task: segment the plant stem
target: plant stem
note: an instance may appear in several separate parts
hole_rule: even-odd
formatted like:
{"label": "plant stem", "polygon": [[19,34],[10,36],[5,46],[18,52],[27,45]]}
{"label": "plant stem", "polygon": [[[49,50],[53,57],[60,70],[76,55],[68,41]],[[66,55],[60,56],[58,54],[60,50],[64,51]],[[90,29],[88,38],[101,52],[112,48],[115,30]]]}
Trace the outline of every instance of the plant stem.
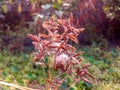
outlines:
{"label": "plant stem", "polygon": [[48,65],[48,75],[47,84],[47,88],[46,86],[47,90],[51,90],[51,85],[52,81],[51,83],[52,79],[51,81],[51,75],[50,64],[51,64],[49,60]]}

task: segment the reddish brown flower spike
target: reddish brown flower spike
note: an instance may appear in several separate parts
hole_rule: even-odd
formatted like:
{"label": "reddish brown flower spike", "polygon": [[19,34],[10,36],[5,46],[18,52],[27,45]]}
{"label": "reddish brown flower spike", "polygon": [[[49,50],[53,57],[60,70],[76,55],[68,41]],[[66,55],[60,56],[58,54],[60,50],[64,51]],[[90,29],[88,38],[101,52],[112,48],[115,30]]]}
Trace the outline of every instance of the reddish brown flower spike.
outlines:
{"label": "reddish brown flower spike", "polygon": [[[89,83],[91,82],[85,77],[86,75],[91,77],[92,78],[93,78],[91,74],[87,71],[87,68],[91,65],[89,64],[85,64],[84,66],[80,66],[80,64],[83,59],[78,57],[84,52],[82,52],[76,53],[77,50],[76,49],[74,46],[69,44],[69,40],[71,40],[76,43],[78,44],[77,36],[80,35],[78,34],[84,30],[84,28],[78,29],[72,26],[73,19],[73,15],[71,13],[71,17],[68,19],[58,19],[54,16],[48,21],[47,21],[43,23],[43,27],[44,27],[47,33],[39,33],[38,36],[30,34],[28,34],[28,38],[29,37],[33,40],[33,44],[35,47],[36,53],[34,55],[34,61],[32,62],[39,62],[39,65],[43,65],[44,64],[44,66],[48,66],[49,70],[51,70],[51,68],[54,68],[55,71],[61,73],[65,72],[67,74],[72,76],[75,75],[73,79],[75,79],[77,81],[82,80]],[[50,84],[51,87],[53,84],[57,86],[59,84],[56,84],[60,81],[61,77],[57,78],[56,80],[52,80],[51,75],[47,75],[50,76],[50,80],[46,81]],[[50,59],[49,61],[48,59],[48,63],[45,63],[46,61],[47,60],[43,57],[49,57]],[[51,55],[52,57],[52,61],[51,59]],[[61,81],[60,85],[62,83]],[[50,64],[49,66],[47,65]],[[56,90],[58,90],[57,88]],[[50,71],[49,72],[50,74]]]}
{"label": "reddish brown flower spike", "polygon": [[38,42],[38,38],[35,36],[31,34],[28,34],[28,38],[29,36],[33,41]]}

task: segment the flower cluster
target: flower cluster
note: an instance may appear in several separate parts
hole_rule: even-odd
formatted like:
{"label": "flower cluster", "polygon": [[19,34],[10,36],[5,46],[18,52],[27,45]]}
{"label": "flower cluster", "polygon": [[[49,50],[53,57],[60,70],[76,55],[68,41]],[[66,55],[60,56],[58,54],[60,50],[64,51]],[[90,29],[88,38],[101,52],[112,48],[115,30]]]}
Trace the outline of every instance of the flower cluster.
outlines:
{"label": "flower cluster", "polygon": [[84,30],[84,28],[79,29],[75,28],[74,27],[72,24],[72,19],[73,21],[72,14],[68,20],[64,19],[59,19],[54,16],[48,21],[44,22],[43,25],[43,26],[46,30],[46,32],[44,33],[39,33],[38,35],[34,35],[30,34],[28,35],[33,41],[33,43],[35,47],[36,52],[34,54],[34,62],[40,62],[40,64],[45,66],[46,67],[47,67],[45,57],[53,57],[51,61],[49,58],[49,63],[53,62],[52,66],[56,72],[64,73],[64,72],[75,77],[73,79],[76,81],[82,80],[89,83],[91,82],[83,76],[87,75],[86,74],[91,77],[93,76],[87,71],[87,66],[88,68],[89,64],[87,64],[82,67],[80,64],[80,63],[82,60],[83,59],[79,57],[83,52],[76,53],[77,51],[75,47],[69,44],[68,43],[69,40],[71,40],[76,43],[78,44],[78,42],[77,38],[78,34]]}

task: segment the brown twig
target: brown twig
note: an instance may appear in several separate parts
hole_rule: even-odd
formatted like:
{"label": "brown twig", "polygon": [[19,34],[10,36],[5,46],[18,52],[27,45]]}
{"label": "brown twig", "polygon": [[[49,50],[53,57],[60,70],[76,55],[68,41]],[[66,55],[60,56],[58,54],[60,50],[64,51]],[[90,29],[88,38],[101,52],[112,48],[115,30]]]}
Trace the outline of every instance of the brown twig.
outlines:
{"label": "brown twig", "polygon": [[16,84],[9,83],[1,81],[0,80],[0,85],[8,86],[11,87],[16,88],[22,90],[36,90],[38,89],[34,89],[26,87],[20,86]]}

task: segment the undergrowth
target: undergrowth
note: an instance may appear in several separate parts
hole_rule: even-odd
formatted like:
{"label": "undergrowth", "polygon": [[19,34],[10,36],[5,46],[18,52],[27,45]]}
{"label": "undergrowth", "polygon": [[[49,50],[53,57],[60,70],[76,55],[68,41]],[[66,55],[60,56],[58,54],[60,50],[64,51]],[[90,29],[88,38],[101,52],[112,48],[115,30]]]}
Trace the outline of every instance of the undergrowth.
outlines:
{"label": "undergrowth", "polygon": [[[97,45],[93,45],[95,46],[81,46],[81,50],[85,52],[85,54],[83,54],[84,60],[83,64],[84,63],[88,62],[92,64],[89,70],[93,75],[93,76],[97,79],[93,81],[94,83],[95,84],[91,85],[87,83],[81,81],[75,85],[71,85],[71,86],[70,90],[120,90],[120,70],[119,71],[120,65],[120,49],[119,47],[115,48],[110,48],[107,50],[103,50]],[[45,84],[45,81],[44,81],[42,76],[45,74],[45,71],[41,70],[41,68],[39,67],[33,68],[32,62],[33,57],[32,55],[28,55],[24,53],[13,55],[6,51],[2,51],[0,54],[0,80],[4,81],[21,85],[25,86],[29,86],[34,88],[39,88],[40,86],[38,85],[42,84],[41,85]],[[0,87],[1,89],[6,90],[15,90],[13,89],[8,88],[10,87],[0,86]],[[65,87],[64,83],[63,86],[64,87]],[[31,85],[32,83],[32,86]]]}
{"label": "undergrowth", "polygon": [[[0,54],[0,80],[3,81],[12,83],[17,84],[23,86],[27,86],[32,87],[34,88],[39,86],[36,84],[41,83],[41,85],[46,82],[43,81],[43,78],[40,77],[43,76],[44,73],[41,71],[38,70],[42,68],[38,67],[37,66],[34,70],[33,64],[31,63],[33,58],[32,57],[34,56],[23,53],[16,54],[14,55],[6,51],[2,51]],[[0,85],[0,90],[2,87],[2,90],[13,90],[8,88],[6,89],[3,88],[7,88]]]}

